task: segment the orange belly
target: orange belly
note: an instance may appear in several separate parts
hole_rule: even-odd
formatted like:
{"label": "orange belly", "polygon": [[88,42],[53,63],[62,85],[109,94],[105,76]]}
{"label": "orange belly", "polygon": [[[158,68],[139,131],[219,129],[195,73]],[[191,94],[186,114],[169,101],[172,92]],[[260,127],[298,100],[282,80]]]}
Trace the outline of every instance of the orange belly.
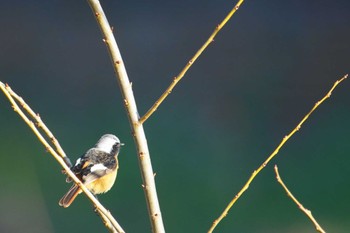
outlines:
{"label": "orange belly", "polygon": [[94,194],[97,194],[104,193],[110,190],[114,183],[116,179],[117,173],[117,169],[114,169],[116,170],[96,180],[85,186]]}

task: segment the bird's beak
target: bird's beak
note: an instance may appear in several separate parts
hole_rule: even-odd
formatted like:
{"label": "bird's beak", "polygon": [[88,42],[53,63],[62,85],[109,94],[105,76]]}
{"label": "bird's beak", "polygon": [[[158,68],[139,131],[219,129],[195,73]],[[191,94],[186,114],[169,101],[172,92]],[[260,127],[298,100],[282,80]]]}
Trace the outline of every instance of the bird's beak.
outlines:
{"label": "bird's beak", "polygon": [[120,143],[120,146],[124,146],[125,144],[124,143]]}

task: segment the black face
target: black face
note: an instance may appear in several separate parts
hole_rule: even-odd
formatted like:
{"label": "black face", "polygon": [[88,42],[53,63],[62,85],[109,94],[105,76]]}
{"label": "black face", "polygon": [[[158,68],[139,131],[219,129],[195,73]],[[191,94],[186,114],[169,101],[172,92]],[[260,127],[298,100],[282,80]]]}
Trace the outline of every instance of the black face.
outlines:
{"label": "black face", "polygon": [[115,142],[117,143],[113,144],[112,148],[111,155],[118,155],[118,154],[120,150],[121,144],[119,142]]}

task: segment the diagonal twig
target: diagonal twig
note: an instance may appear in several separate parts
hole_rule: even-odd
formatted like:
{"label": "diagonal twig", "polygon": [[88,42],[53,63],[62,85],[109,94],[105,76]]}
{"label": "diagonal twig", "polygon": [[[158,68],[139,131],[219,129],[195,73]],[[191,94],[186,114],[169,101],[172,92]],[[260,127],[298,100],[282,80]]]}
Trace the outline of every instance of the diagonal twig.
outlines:
{"label": "diagonal twig", "polygon": [[105,43],[109,52],[110,56],[124,100],[124,105],[126,109],[135,143],[137,148],[139,165],[143,182],[142,186],[144,190],[148,211],[153,233],[161,233],[165,232],[162,216],[158,199],[153,170],[149,151],[146,136],[142,125],[139,121],[139,116],[134,95],[133,96],[132,85],[129,80],[124,63],[114,36],[110,25],[98,0],[87,0],[91,8],[103,35]]}
{"label": "diagonal twig", "polygon": [[245,0],[239,0],[238,2],[228,14],[221,23],[217,25],[213,32],[210,36],[202,46],[188,62],[178,75],[174,78],[172,82],[169,86],[163,93],[150,109],[147,111],[145,115],[140,118],[140,122],[143,123],[156,111],[159,106],[167,97],[172,91],[173,89],[176,85],[184,76],[188,70],[202,53],[214,40],[215,37],[230,19],[233,15],[239,8],[244,1]]}
{"label": "diagonal twig", "polygon": [[289,190],[284,183],[280,177],[277,165],[275,165],[274,169],[276,174],[276,178],[277,180],[281,185],[284,189],[289,197],[296,203],[300,210],[304,212],[307,216],[313,223],[317,231],[322,233],[326,233],[318,223],[314,217],[313,216],[310,210],[306,209],[294,196]]}
{"label": "diagonal twig", "polygon": [[43,130],[50,139],[56,148],[57,153],[63,158],[67,165],[67,166],[71,167],[72,165],[70,160],[66,155],[64,151],[57,140],[52,133],[44,123],[41,118],[40,115],[35,113],[30,107],[30,106],[25,103],[22,97],[18,96],[10,87],[11,86],[6,85],[6,89],[11,96],[15,98],[22,108],[27,111],[32,118],[36,120],[36,125]]}
{"label": "diagonal twig", "polygon": [[284,137],[280,143],[268,158],[262,163],[260,167],[252,173],[248,180],[242,188],[229,203],[219,217],[215,220],[214,221],[208,232],[209,233],[211,233],[216,227],[223,218],[226,217],[230,209],[241,196],[249,187],[249,186],[254,179],[259,173],[275,156],[286,142],[300,129],[303,124],[309,117],[326,99],[330,98],[331,95],[333,90],[343,81],[348,77],[348,73],[339,80],[337,80],[329,91],[322,99],[317,102],[316,103],[313,108],[309,111],[299,123],[289,134]]}
{"label": "diagonal twig", "polygon": [[[98,211],[106,217],[104,217],[100,214],[102,219],[105,223],[105,224],[111,227],[109,230],[114,233],[116,229],[118,233],[123,233],[124,231],[118,223],[109,212],[102,205],[95,197],[85,186],[75,175],[67,164],[67,161],[58,154],[46,140],[44,136],[40,132],[33,121],[29,119],[25,113],[21,109],[17,104],[16,100],[20,100],[20,104],[34,119],[38,123],[42,122],[42,125],[45,125],[39,117],[31,109],[24,101],[24,100],[15,93],[9,86],[4,84],[0,81],[0,88],[8,99],[12,105],[14,111],[17,112],[24,121],[31,129],[41,142],[49,153],[54,157],[63,168],[65,172],[83,191],[91,201],[96,207]],[[53,135],[48,133],[48,136],[52,139]],[[109,222],[107,224],[106,221],[107,218]],[[58,142],[55,146],[59,145]],[[64,150],[61,148],[62,152]],[[44,132],[47,133],[47,131]]]}

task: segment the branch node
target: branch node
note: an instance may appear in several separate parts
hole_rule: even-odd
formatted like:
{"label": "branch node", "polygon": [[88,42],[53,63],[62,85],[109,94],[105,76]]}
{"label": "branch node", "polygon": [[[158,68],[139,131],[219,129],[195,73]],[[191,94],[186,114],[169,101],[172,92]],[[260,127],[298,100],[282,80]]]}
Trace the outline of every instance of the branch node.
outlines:
{"label": "branch node", "polygon": [[124,103],[125,107],[128,107],[129,104],[127,99],[124,99]]}

